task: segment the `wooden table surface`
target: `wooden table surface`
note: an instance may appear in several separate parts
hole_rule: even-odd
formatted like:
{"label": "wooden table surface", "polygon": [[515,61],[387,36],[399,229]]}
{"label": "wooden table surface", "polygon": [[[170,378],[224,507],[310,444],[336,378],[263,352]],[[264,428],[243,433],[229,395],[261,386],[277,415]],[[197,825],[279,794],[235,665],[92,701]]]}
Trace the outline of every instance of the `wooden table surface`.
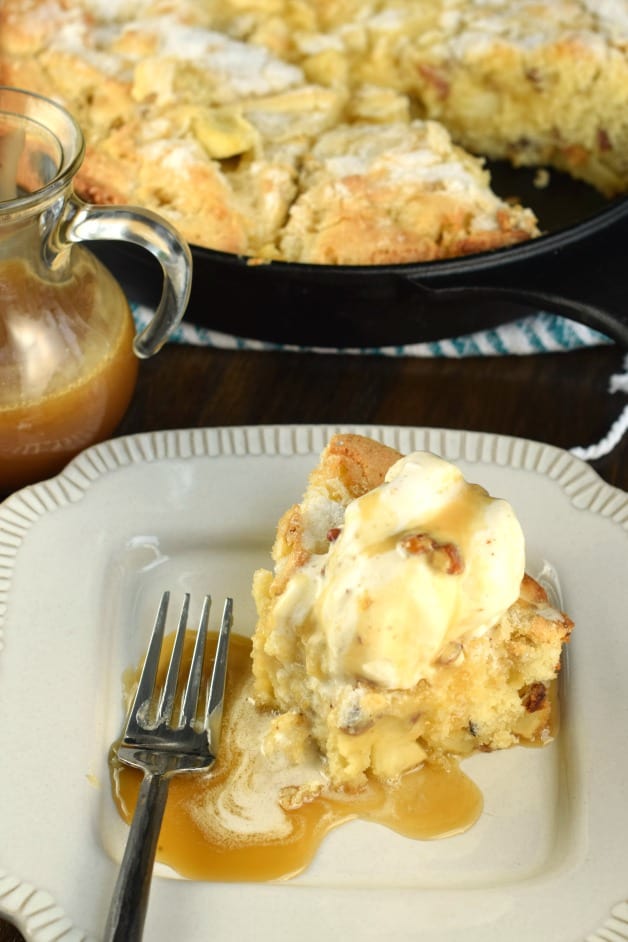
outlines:
{"label": "wooden table surface", "polygon": [[[609,394],[609,377],[623,371],[623,352],[612,346],[555,355],[454,360],[405,359],[274,352],[225,351],[171,344],[151,360],[142,363],[137,390],[118,434],[174,428],[276,423],[363,423],[442,427],[501,433],[534,439],[567,449],[599,442],[627,403],[624,393]],[[609,454],[591,463],[602,479],[628,491],[628,436]],[[14,942],[22,937],[13,928],[0,922],[0,942]],[[10,866],[10,852],[1,864]]]}
{"label": "wooden table surface", "polygon": [[[154,358],[143,363],[136,396],[119,431],[125,433],[172,428],[275,423],[368,423],[439,427],[501,433],[534,439],[567,448],[599,442],[627,402],[625,394],[609,394],[609,376],[623,371],[624,354],[615,347],[600,347],[583,351],[542,356],[446,360],[325,355],[275,352],[238,352],[170,345]],[[611,454],[591,464],[606,481],[628,490],[628,436]]]}

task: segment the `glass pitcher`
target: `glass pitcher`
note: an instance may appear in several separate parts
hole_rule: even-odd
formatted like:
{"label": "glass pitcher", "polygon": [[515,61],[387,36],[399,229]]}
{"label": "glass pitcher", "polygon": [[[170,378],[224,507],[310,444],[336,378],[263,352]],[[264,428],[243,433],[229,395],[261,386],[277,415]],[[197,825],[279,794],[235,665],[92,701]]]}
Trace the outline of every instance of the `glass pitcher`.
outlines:
{"label": "glass pitcher", "polygon": [[[133,207],[98,207],[83,202],[73,191],[72,182],[84,156],[84,140],[80,129],[68,112],[52,100],[18,89],[0,87],[0,495],[58,472],[70,458],[89,445],[109,437],[127,409],[137,378],[138,359],[150,356],[160,348],[183,315],[189,296],[192,267],[190,249],[165,220],[153,213]],[[129,241],[145,248],[154,254],[163,269],[163,291],[155,316],[137,337],[127,300],[115,278],[81,242],[100,239]]]}

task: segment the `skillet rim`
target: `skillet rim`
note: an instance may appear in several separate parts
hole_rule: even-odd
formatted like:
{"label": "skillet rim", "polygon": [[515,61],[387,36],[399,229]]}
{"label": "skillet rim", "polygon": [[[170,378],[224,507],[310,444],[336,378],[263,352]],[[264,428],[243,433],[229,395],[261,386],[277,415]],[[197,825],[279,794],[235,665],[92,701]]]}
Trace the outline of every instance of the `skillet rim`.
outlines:
{"label": "skillet rim", "polygon": [[446,276],[450,274],[461,275],[498,266],[504,262],[532,260],[540,255],[570,246],[628,217],[628,193],[614,198],[609,204],[578,221],[546,232],[522,242],[489,250],[451,258],[380,265],[376,264],[352,265],[294,262],[278,259],[269,259],[217,250],[190,243],[192,253],[208,260],[246,267],[261,267],[281,272],[327,275],[342,273],[349,275],[425,275]]}

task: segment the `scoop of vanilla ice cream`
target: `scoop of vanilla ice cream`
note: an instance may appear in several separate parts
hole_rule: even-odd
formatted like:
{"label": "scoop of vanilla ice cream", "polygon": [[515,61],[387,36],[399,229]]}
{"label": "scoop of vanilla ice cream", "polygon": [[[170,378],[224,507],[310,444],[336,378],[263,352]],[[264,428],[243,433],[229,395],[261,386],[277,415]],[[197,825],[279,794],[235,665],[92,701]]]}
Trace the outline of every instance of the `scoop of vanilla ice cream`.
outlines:
{"label": "scoop of vanilla ice cream", "polygon": [[322,675],[332,681],[351,682],[362,677],[388,689],[406,689],[429,677],[437,662],[455,658],[464,640],[487,632],[518,598],[524,571],[524,537],[511,506],[504,500],[491,498],[483,488],[466,482],[459,468],[432,454],[418,451],[401,459],[390,468],[382,485],[347,505],[342,529],[326,554],[313,557],[293,584],[285,606],[306,627],[307,647],[317,650]]}

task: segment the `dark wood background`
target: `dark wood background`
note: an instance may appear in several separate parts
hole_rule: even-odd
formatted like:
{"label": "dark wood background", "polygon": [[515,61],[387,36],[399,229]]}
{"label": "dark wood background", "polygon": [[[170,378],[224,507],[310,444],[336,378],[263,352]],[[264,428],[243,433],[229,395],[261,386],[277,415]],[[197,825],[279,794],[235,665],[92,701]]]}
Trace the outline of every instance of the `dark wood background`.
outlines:
{"label": "dark wood background", "polygon": [[[118,432],[125,433],[171,428],[274,423],[368,423],[455,428],[514,435],[550,443],[567,449],[600,441],[628,401],[622,393],[608,394],[610,376],[623,371],[623,353],[614,346],[541,356],[472,358],[457,360],[268,352],[238,352],[170,345],[142,365],[136,396]],[[609,456],[591,464],[608,483],[628,489],[628,436]]]}

